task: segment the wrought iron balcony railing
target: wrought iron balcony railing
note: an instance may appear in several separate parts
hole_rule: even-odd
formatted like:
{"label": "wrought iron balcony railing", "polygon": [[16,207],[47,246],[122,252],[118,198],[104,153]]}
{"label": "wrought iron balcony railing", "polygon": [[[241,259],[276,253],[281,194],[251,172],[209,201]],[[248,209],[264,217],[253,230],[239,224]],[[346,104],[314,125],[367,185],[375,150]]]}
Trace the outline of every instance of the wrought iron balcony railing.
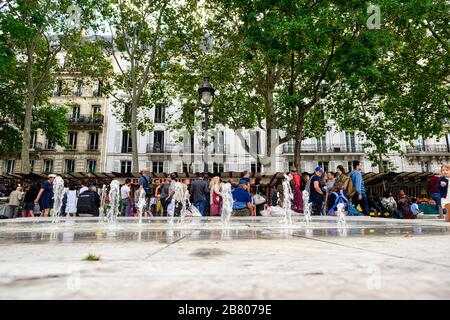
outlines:
{"label": "wrought iron balcony railing", "polygon": [[[301,149],[301,153],[363,153],[364,151],[362,145],[350,145],[340,144],[326,145],[308,144],[304,144]],[[283,144],[283,154],[293,154],[295,149],[293,144]]]}

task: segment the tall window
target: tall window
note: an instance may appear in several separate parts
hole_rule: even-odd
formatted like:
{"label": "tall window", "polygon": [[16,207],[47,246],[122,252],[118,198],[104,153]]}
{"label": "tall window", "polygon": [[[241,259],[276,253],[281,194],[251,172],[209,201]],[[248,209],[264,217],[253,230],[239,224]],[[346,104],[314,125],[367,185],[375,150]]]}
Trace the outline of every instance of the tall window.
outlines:
{"label": "tall window", "polygon": [[[424,139],[422,138],[424,137],[420,137],[418,140],[418,151],[427,151],[427,147]],[[426,172],[428,171],[423,171]]]}
{"label": "tall window", "polygon": [[81,96],[83,95],[84,87],[82,81],[77,81],[74,86],[74,91],[73,95],[76,96]]}
{"label": "tall window", "polygon": [[63,81],[61,80],[57,80],[57,82],[56,82],[53,94],[55,96],[61,96],[62,89],[63,85]]}
{"label": "tall window", "polygon": [[430,163],[427,161],[422,161],[420,162],[421,164],[421,168],[422,172],[430,172]]}
{"label": "tall window", "polygon": [[48,150],[54,150],[55,147],[54,142],[48,139],[46,141],[45,149]]}
{"label": "tall window", "polygon": [[327,148],[326,143],[326,138],[324,135],[323,137],[317,138],[317,152],[326,152]]}
{"label": "tall window", "polygon": [[32,132],[31,135],[30,144],[29,148],[31,149],[35,149],[36,145],[37,136],[37,132]]}
{"label": "tall window", "polygon": [[124,130],[122,133],[122,153],[131,153],[132,151],[132,145],[131,136],[131,132],[129,131]]}
{"label": "tall window", "polygon": [[224,131],[219,131],[218,130],[216,139],[214,143],[214,148],[213,153],[223,153],[228,152],[225,150],[224,139]]}
{"label": "tall window", "polygon": [[91,108],[91,114],[92,118],[94,118],[98,117],[101,113],[101,106],[99,105],[92,105]]}
{"label": "tall window", "polygon": [[154,140],[153,138],[154,150],[156,152],[163,152],[164,150],[164,131],[154,131]]}
{"label": "tall window", "polygon": [[71,117],[72,121],[77,121],[79,119],[80,115],[80,106],[78,105],[74,105],[76,106],[72,106],[71,113]]}
{"label": "tall window", "polygon": [[97,132],[90,132],[89,135],[88,150],[98,150],[99,133]]}
{"label": "tall window", "polygon": [[252,173],[261,172],[262,166],[260,162],[256,163],[251,163],[251,171]]}
{"label": "tall window", "polygon": [[43,169],[44,173],[48,174],[53,172],[53,160],[47,160],[49,159],[45,160],[44,161],[44,167]]}
{"label": "tall window", "polygon": [[213,165],[213,170],[214,174],[215,174],[219,173],[224,172],[224,167],[223,163],[218,163],[214,162]]}
{"label": "tall window", "polygon": [[159,162],[157,161],[153,161],[152,166],[153,172],[156,173],[163,173],[164,171],[164,163],[160,161]]}
{"label": "tall window", "polygon": [[102,84],[103,84],[101,80],[99,80],[95,82],[93,86],[93,96],[101,97],[102,95]]}
{"label": "tall window", "polygon": [[6,173],[11,174],[14,172],[15,162],[15,160],[13,159],[8,159],[7,161],[6,159],[4,170]]}
{"label": "tall window", "polygon": [[73,173],[75,170],[75,160],[71,159],[66,159],[65,162],[65,173]]}
{"label": "tall window", "polygon": [[352,163],[353,162],[349,161],[347,163],[347,172],[351,172],[353,169]]}
{"label": "tall window", "polygon": [[183,163],[183,167],[182,171],[185,173],[192,173],[193,171],[192,165],[188,163]]}
{"label": "tall window", "polygon": [[121,161],[121,173],[131,173],[132,165],[131,161]]}
{"label": "tall window", "polygon": [[131,104],[127,103],[126,102],[124,106],[123,121],[124,123],[128,123],[131,122]]}
{"label": "tall window", "polygon": [[96,160],[87,160],[87,172],[91,173],[95,173],[96,172],[96,168],[97,162]]}
{"label": "tall window", "polygon": [[69,132],[68,135],[68,149],[71,150],[75,150],[77,147],[77,132]]}
{"label": "tall window", "polygon": [[345,132],[346,150],[348,152],[356,152],[355,134],[353,133]]}
{"label": "tall window", "polygon": [[163,104],[159,103],[155,105],[155,123],[164,123],[165,121],[165,108]]}
{"label": "tall window", "polygon": [[327,161],[321,161],[317,164],[325,171],[323,172],[328,172],[329,170],[329,162]]}
{"label": "tall window", "polygon": [[250,136],[250,146],[251,150],[257,154],[260,154],[260,132],[258,131],[254,132],[256,133],[251,133]]}

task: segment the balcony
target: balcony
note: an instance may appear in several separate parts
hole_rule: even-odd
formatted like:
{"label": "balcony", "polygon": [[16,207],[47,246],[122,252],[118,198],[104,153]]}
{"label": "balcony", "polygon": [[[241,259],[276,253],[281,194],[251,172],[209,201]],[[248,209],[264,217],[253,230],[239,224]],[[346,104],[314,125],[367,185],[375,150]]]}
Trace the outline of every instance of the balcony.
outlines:
{"label": "balcony", "polygon": [[[364,153],[364,149],[363,149],[362,145],[350,145],[348,146],[344,144],[323,145],[311,144],[306,144],[302,146],[301,154],[308,153],[340,153],[338,154],[347,153]],[[288,144],[284,144],[282,154],[293,154],[295,149],[293,145]]]}
{"label": "balcony", "polygon": [[103,114],[99,116],[87,115],[78,115],[80,116],[69,115],[68,117],[68,121],[69,125],[74,126],[82,126],[99,127],[103,126],[104,118]]}
{"label": "balcony", "polygon": [[[197,153],[203,153],[203,146],[195,146],[192,151],[192,147],[188,145],[178,144],[167,144],[163,145],[151,144],[147,144],[147,153],[156,154],[182,153],[188,154]],[[208,152],[211,154],[227,154],[228,150],[229,149],[227,145],[215,145],[213,144],[208,146]]]}
{"label": "balcony", "polygon": [[407,147],[406,149],[406,153],[409,154],[417,154],[421,155],[426,154],[435,154],[450,153],[450,146],[444,145],[421,145],[423,146]]}
{"label": "balcony", "polygon": [[87,147],[87,151],[91,151],[96,152],[94,151],[99,151],[98,144],[88,144]]}
{"label": "balcony", "polygon": [[30,144],[29,148],[31,152],[35,151],[36,152],[42,151],[44,148],[43,149],[43,144],[39,142],[34,142],[36,143],[30,143]]}

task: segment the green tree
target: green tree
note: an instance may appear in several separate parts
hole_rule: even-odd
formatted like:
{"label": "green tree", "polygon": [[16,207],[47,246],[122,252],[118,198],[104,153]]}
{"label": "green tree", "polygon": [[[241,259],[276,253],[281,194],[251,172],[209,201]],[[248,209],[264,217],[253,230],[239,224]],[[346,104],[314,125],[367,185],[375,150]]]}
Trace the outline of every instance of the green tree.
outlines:
{"label": "green tree", "polygon": [[[93,62],[84,56],[85,50],[73,50],[74,47],[93,46],[84,44],[80,26],[89,31],[94,30],[98,27],[97,20],[95,2],[88,0],[74,1],[77,7],[73,7],[70,1],[28,0],[7,1],[3,6],[0,14],[1,46],[2,60],[5,56],[8,63],[6,68],[2,68],[1,81],[1,89],[8,98],[8,103],[2,111],[6,116],[7,121],[14,120],[2,129],[10,133],[16,134],[18,129],[22,132],[21,151],[22,173],[29,173],[30,169],[29,152],[29,145],[32,131],[36,124],[41,124],[41,129],[50,137],[63,144],[66,129],[64,125],[66,119],[62,107],[50,106],[48,102],[53,84],[58,71],[58,54],[65,51],[75,64],[79,66],[86,62]],[[19,147],[19,142],[8,146],[8,150]],[[48,122],[59,124],[52,129],[48,128]],[[93,70],[99,71],[94,66]],[[79,22],[79,27],[75,26]]]}
{"label": "green tree", "polygon": [[[192,1],[178,2],[173,2],[166,0],[152,1],[144,0],[120,1],[113,0],[104,2],[107,12],[104,17],[109,26],[112,37],[110,52],[114,59],[119,70],[115,75],[109,91],[114,98],[115,112],[127,125],[131,131],[132,153],[132,172],[139,172],[137,134],[152,130],[153,124],[149,116],[149,110],[157,103],[169,104],[170,87],[166,85],[167,81],[166,71],[168,67],[177,57],[178,42],[173,31],[187,17],[191,17],[190,12],[195,10],[195,5]],[[125,106],[129,107],[128,111]]]}

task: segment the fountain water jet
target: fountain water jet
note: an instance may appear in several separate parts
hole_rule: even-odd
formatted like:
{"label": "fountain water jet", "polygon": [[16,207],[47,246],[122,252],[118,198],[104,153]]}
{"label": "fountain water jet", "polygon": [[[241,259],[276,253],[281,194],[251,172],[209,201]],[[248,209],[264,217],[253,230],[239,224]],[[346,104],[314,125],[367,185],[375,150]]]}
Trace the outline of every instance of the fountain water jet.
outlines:
{"label": "fountain water jet", "polygon": [[117,221],[117,217],[119,214],[119,202],[120,188],[120,184],[117,180],[113,180],[110,185],[109,197],[110,201],[110,206],[107,211],[107,221],[111,224],[115,224]]}
{"label": "fountain water jet", "polygon": [[224,227],[228,227],[232,213],[233,207],[233,199],[231,191],[231,184],[229,183],[225,183],[221,185],[222,189],[222,203],[221,214],[222,226]]}
{"label": "fountain water jet", "polygon": [[63,199],[65,191],[64,186],[64,180],[59,176],[57,176],[54,180],[53,184],[54,200],[53,213],[53,217],[52,222],[54,223],[58,223],[59,221],[59,217],[61,213],[61,208],[63,203]]}
{"label": "fountain water jet", "polygon": [[99,191],[100,202],[99,215],[99,222],[103,221],[105,218],[104,206],[106,193],[106,186],[105,183]]}
{"label": "fountain water jet", "polygon": [[338,227],[346,227],[346,216],[345,212],[344,205],[343,203],[339,203],[337,206],[337,209],[336,214],[338,218],[338,223],[337,221]]}
{"label": "fountain water jet", "polygon": [[146,202],[146,194],[144,189],[141,189],[139,192],[139,196],[137,205],[139,218],[139,225],[143,224],[142,223],[142,219],[145,208]]}
{"label": "fountain water jet", "polygon": [[285,173],[284,177],[283,184],[282,182],[284,198],[283,203],[285,214],[284,222],[286,226],[292,226],[292,218],[291,203],[294,197],[293,194],[290,184],[291,178],[287,175]]}
{"label": "fountain water jet", "polygon": [[306,190],[303,191],[304,210],[304,216],[306,225],[309,226],[312,220],[311,217],[312,207],[312,203],[309,203],[309,192]]}

